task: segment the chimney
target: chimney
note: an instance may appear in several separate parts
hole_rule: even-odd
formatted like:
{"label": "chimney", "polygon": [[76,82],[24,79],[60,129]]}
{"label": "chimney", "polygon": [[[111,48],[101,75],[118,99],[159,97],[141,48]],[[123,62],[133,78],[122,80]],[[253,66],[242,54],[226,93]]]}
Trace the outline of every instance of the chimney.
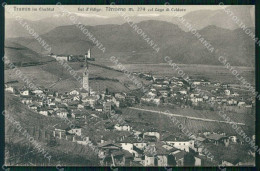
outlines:
{"label": "chimney", "polygon": [[59,136],[61,140],[61,132],[59,132]]}
{"label": "chimney", "polygon": [[53,135],[55,138],[55,131],[53,131]]}

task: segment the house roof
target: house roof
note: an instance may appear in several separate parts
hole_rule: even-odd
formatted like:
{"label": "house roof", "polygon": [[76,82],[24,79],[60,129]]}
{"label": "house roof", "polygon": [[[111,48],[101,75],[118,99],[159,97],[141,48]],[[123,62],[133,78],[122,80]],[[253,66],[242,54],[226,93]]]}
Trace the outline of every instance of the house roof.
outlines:
{"label": "house roof", "polygon": [[185,136],[181,135],[170,135],[168,136],[164,138],[163,137],[163,141],[189,141],[189,138]]}
{"label": "house roof", "polygon": [[226,136],[218,134],[211,134],[205,137],[208,139],[215,140],[217,141],[224,138],[228,138]]}
{"label": "house roof", "polygon": [[64,124],[60,123],[62,124],[58,124],[54,126],[55,129],[66,130],[68,127],[68,125]]}
{"label": "house roof", "polygon": [[132,137],[128,136],[130,137],[123,138],[125,139],[118,141],[121,143],[137,143],[138,141],[136,138]]}
{"label": "house roof", "polygon": [[113,151],[112,153],[114,157],[123,155],[125,158],[132,158],[133,157],[132,154],[125,150],[121,150],[117,151]]}
{"label": "house roof", "polygon": [[121,147],[115,144],[110,142],[110,141],[103,143],[97,146],[100,147],[102,148],[103,147],[111,146],[115,146],[119,148],[121,148]]}
{"label": "house roof", "polygon": [[202,137],[197,137],[196,140],[197,140],[202,142],[206,139]]}
{"label": "house roof", "polygon": [[172,135],[170,135],[168,136],[163,138],[163,141],[176,141],[176,136]]}

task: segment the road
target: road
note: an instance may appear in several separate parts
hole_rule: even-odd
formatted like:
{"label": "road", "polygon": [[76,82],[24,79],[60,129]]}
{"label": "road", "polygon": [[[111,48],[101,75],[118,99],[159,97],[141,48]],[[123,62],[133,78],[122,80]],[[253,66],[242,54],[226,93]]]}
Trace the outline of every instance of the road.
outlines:
{"label": "road", "polygon": [[156,113],[169,116],[179,117],[189,119],[203,121],[211,122],[224,123],[232,124],[235,123],[235,124],[245,126],[245,124],[243,123],[232,122],[217,120],[202,118],[187,116],[185,116],[178,114],[171,113],[159,111],[153,110],[144,109],[132,107],[128,107],[131,109],[142,111],[154,113]]}

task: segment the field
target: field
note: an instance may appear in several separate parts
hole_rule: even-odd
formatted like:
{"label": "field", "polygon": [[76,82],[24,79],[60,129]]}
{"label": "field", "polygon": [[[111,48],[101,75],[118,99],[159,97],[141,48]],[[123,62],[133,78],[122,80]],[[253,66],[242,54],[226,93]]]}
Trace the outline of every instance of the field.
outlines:
{"label": "field", "polygon": [[[218,82],[227,83],[240,83],[236,78],[228,69],[224,68],[224,66],[204,65],[200,65],[192,64],[194,65],[177,64],[180,69],[183,70],[186,75],[185,78],[187,76],[195,78],[207,79],[213,82],[220,81]],[[160,63],[162,64],[127,64],[123,65],[130,71],[135,72],[140,72],[147,73],[151,72],[156,76],[160,76],[179,77],[178,72],[169,65],[165,63]],[[235,67],[239,74],[244,77],[247,81],[253,85],[255,85],[254,81],[255,79],[255,73],[254,68],[246,67]],[[111,65],[112,68],[116,68],[116,66]]]}

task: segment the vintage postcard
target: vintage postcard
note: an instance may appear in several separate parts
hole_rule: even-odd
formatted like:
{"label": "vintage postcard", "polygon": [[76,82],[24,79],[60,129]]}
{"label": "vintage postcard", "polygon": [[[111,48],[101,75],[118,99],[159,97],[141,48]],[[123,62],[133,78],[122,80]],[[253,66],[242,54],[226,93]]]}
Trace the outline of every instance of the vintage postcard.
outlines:
{"label": "vintage postcard", "polygon": [[4,57],[5,109],[2,113],[5,117],[5,166],[53,166],[60,169],[66,166],[107,166],[114,168],[125,166],[140,167],[156,166],[171,167],[198,166],[215,166],[221,169],[227,166],[255,166],[255,155],[259,150],[255,143],[255,99],[260,98],[259,94],[255,90],[255,46],[259,46],[259,42],[255,35],[255,5],[226,5],[222,3],[215,5],[172,5],[168,3],[164,5],[118,5],[114,3],[107,5],[64,5],[60,3],[53,5],[10,5],[2,4],[5,10],[5,53]]}

